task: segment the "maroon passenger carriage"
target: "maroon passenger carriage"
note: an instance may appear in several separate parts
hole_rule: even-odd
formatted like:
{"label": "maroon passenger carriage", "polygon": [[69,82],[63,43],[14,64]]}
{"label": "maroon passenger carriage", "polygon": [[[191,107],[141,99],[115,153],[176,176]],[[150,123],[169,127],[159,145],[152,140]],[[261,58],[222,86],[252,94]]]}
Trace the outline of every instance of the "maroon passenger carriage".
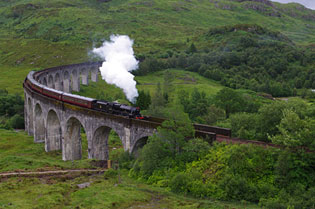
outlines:
{"label": "maroon passenger carriage", "polygon": [[87,108],[92,109],[92,103],[97,100],[90,98],[77,95],[70,94],[68,93],[64,93],[63,91],[62,97],[62,101],[76,105]]}

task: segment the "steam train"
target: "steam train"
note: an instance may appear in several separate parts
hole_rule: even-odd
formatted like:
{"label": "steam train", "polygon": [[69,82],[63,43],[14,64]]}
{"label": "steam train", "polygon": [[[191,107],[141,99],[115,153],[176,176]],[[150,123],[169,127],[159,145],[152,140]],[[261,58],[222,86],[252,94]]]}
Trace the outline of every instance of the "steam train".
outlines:
{"label": "steam train", "polygon": [[33,78],[35,72],[33,71],[28,74],[28,75],[23,84],[23,86],[29,88],[46,96],[68,103],[83,107],[100,111],[112,114],[124,116],[131,118],[140,119],[145,119],[140,113],[140,107],[134,107],[122,104],[116,102],[112,102],[100,100],[96,100],[91,98],[71,94],[60,91],[50,88],[46,87],[46,86],[39,83]]}

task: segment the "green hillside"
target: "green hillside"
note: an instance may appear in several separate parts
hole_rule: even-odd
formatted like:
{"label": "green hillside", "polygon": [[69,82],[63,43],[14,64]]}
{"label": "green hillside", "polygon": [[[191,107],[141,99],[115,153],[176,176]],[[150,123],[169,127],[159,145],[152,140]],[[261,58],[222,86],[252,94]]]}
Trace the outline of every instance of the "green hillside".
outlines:
{"label": "green hillside", "polygon": [[87,52],[93,45],[97,45],[112,34],[126,34],[135,40],[135,52],[140,53],[160,53],[168,49],[187,49],[188,39],[202,45],[205,41],[199,38],[211,28],[219,26],[241,24],[257,24],[275,31],[280,31],[296,43],[305,45],[315,42],[315,12],[296,4],[283,5],[266,1],[262,3],[254,1],[204,1],[171,1],[167,0],[155,1],[125,0],[106,1],[86,0],[73,1],[57,0],[50,1],[36,0],[12,1],[0,2],[0,25],[1,43],[0,62],[4,64],[15,64],[19,63],[24,65],[45,67],[62,63],[70,63],[87,60]]}

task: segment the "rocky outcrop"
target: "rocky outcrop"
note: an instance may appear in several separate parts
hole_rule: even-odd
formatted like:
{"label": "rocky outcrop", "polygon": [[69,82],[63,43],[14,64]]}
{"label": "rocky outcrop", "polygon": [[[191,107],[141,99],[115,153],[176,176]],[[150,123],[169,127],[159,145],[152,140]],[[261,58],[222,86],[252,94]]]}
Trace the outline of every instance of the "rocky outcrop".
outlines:
{"label": "rocky outcrop", "polygon": [[99,0],[97,1],[102,3],[103,2],[110,2],[112,0]]}
{"label": "rocky outcrop", "polygon": [[266,4],[254,2],[245,2],[244,1],[243,6],[245,9],[249,9],[254,10],[258,12],[268,16],[281,17],[281,13],[279,12],[271,6],[266,5]]}
{"label": "rocky outcrop", "polygon": [[242,2],[256,2],[261,3],[266,5],[274,7],[273,6],[273,5],[271,1],[267,0],[231,0],[229,1]]}

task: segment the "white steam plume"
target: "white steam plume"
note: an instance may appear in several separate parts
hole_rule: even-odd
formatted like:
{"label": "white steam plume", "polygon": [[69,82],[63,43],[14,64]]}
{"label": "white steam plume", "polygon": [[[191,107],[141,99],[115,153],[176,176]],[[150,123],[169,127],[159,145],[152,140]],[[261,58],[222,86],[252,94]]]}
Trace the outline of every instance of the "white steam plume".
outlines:
{"label": "white steam plume", "polygon": [[110,35],[110,41],[105,41],[101,47],[93,49],[93,53],[98,55],[105,60],[100,68],[101,75],[103,79],[109,84],[113,84],[122,89],[126,96],[129,101],[133,103],[135,102],[135,98],[138,97],[138,92],[136,88],[136,82],[133,75],[130,72],[138,68],[138,62],[135,58],[133,48],[132,49],[133,41],[128,36],[124,35]]}

